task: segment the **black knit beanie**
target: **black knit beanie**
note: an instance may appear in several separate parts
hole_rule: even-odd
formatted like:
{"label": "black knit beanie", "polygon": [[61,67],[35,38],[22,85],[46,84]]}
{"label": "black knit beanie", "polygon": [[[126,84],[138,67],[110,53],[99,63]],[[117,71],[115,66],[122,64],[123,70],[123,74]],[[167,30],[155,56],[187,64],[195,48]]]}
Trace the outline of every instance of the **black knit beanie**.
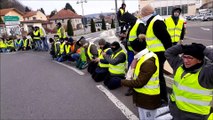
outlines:
{"label": "black knit beanie", "polygon": [[130,44],[134,51],[139,52],[145,49],[146,47],[146,41],[144,40],[142,41],[137,38],[138,39],[133,40],[135,41],[130,42]]}
{"label": "black knit beanie", "polygon": [[183,53],[186,55],[190,55],[194,57],[195,58],[200,59],[198,60],[203,60],[204,59],[204,55],[203,52],[205,48],[206,47],[201,44],[198,44],[194,43],[190,45],[185,45],[181,48],[183,48]]}

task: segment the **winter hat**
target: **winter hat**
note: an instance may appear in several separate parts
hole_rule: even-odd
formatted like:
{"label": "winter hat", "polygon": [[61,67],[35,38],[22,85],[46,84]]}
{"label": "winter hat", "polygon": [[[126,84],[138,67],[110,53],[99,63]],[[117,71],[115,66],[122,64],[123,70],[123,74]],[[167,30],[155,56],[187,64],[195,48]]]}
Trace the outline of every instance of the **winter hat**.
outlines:
{"label": "winter hat", "polygon": [[120,46],[119,42],[115,41],[111,44],[111,46],[115,46],[116,48],[120,48]]}
{"label": "winter hat", "polygon": [[134,51],[139,52],[145,49],[146,47],[146,41],[145,40],[146,38],[144,34],[140,34],[137,39],[133,40],[135,41],[130,42],[130,44]]}
{"label": "winter hat", "polygon": [[190,45],[184,45],[183,48],[183,54],[186,55],[190,55],[194,57],[195,58],[200,59],[198,60],[203,60],[204,59],[204,55],[203,52],[205,48],[205,46],[201,44],[193,43]]}
{"label": "winter hat", "polygon": [[173,14],[175,11],[179,11],[180,14],[182,10],[180,9],[182,8],[176,8],[173,10]]}

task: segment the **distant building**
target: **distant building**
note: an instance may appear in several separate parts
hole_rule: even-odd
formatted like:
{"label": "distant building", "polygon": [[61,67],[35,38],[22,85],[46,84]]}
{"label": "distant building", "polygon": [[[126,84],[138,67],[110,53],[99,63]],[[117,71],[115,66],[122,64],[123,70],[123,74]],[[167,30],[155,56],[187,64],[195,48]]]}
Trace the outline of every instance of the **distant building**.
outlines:
{"label": "distant building", "polygon": [[49,20],[52,24],[49,26],[47,26],[51,29],[55,28],[57,23],[60,22],[61,22],[61,23],[66,29],[67,23],[68,22],[66,21],[71,20],[71,23],[73,27],[73,29],[79,29],[83,28],[82,19],[81,21],[82,17],[82,16],[75,13],[70,10],[62,9],[53,16],[49,18]]}
{"label": "distant building", "polygon": [[28,31],[30,30],[32,26],[36,26],[41,27],[41,26],[46,27],[49,22],[48,23],[47,18],[45,14],[44,14],[40,11],[29,11],[31,12],[26,12],[23,17],[24,17],[24,21],[21,22],[23,26],[24,31],[30,32]]}
{"label": "distant building", "polygon": [[188,15],[195,15],[197,13],[197,9],[201,6],[201,1],[199,0],[139,0],[139,10],[141,10],[145,5],[150,4],[154,7],[157,13],[164,17],[166,17],[172,14],[172,11],[174,7],[178,7],[182,8],[182,14],[183,16]]}
{"label": "distant building", "polygon": [[4,22],[4,16],[18,16],[20,21],[21,21],[25,20],[23,18],[24,13],[23,13],[20,11],[14,8],[10,8],[6,9],[0,9],[0,16]]}

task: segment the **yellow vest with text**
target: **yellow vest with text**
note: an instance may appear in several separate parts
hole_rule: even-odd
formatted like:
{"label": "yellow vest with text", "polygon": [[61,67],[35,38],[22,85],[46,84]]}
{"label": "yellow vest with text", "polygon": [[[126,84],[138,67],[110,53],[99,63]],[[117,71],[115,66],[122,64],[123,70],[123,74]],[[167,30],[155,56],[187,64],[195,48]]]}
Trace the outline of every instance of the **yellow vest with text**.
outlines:
{"label": "yellow vest with text", "polygon": [[[100,66],[98,67],[104,68],[108,68],[109,67],[109,63],[102,63],[99,61],[98,65]],[[98,51],[98,56],[99,54],[98,58],[101,60],[105,59],[104,58],[102,54],[102,50],[100,48]],[[109,48],[108,48],[104,50],[105,53],[109,50],[111,49]]]}
{"label": "yellow vest with text", "polygon": [[147,47],[150,51],[154,52],[158,52],[165,51],[165,49],[162,43],[155,35],[153,29],[154,22],[157,20],[161,20],[163,21],[162,17],[161,17],[158,15],[154,17],[151,21],[147,29],[146,34],[146,39]]}
{"label": "yellow vest with text", "polygon": [[185,72],[184,71],[181,65],[177,70],[174,76],[174,83],[172,87],[173,87],[173,94],[170,95],[171,101],[175,102],[177,106],[180,110],[188,112],[193,113],[204,115],[208,115],[210,112],[211,106],[210,104],[212,100],[213,94],[213,89],[208,89],[201,86],[198,81],[198,77],[201,69],[197,72],[192,74],[190,73],[188,73],[183,76],[181,75]]}
{"label": "yellow vest with text", "polygon": [[59,38],[66,38],[65,31],[62,37],[62,33],[61,29],[63,28],[59,28],[57,31],[57,36],[58,34]]}
{"label": "yellow vest with text", "polygon": [[[137,37],[137,31],[139,24],[143,23],[143,22],[139,20],[138,19],[132,28],[129,33],[129,37],[128,42],[130,42],[134,41]],[[127,48],[128,46],[128,50],[133,51],[133,50],[130,44],[128,44]]]}
{"label": "yellow vest with text", "polygon": [[172,43],[177,42],[181,41],[180,40],[181,33],[183,28],[184,20],[180,18],[179,19],[177,24],[176,26],[172,18],[173,17],[167,17],[169,18],[165,19],[165,23],[167,27],[167,31],[168,31],[171,37],[172,41]]}
{"label": "yellow vest with text", "polygon": [[141,88],[134,88],[134,89],[136,92],[145,94],[150,95],[156,95],[160,94],[159,78],[159,61],[157,55],[152,52],[150,52],[141,57],[139,61],[138,61],[134,72],[134,76],[133,79],[135,80],[137,79],[140,72],[141,65],[147,60],[152,57],[156,58],[155,59],[155,64],[157,68],[157,69],[150,79],[146,85]]}
{"label": "yellow vest with text", "polygon": [[[114,65],[113,65],[109,63],[109,72],[113,74],[118,75],[125,74],[126,66],[126,62],[127,64],[126,60],[125,62]],[[124,53],[126,57],[127,57],[127,56],[123,49],[121,50],[115,54],[112,54],[111,57],[113,59],[115,59],[119,54]]]}

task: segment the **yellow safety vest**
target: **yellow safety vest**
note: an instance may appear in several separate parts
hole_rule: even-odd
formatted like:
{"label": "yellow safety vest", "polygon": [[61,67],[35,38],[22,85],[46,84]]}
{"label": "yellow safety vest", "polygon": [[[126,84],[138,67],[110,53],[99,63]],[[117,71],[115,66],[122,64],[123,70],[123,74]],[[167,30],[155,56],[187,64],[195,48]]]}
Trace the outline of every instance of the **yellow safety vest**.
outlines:
{"label": "yellow safety vest", "polygon": [[24,45],[23,43],[24,47],[27,47],[28,39],[26,39],[23,41]]}
{"label": "yellow safety vest", "polygon": [[171,37],[172,41],[172,43],[177,42],[181,41],[180,40],[181,34],[183,28],[184,20],[180,18],[178,21],[177,25],[176,26],[171,16],[169,17],[166,19],[165,18],[165,23],[167,27],[167,31],[168,31]]}
{"label": "yellow safety vest", "polygon": [[14,41],[13,40],[9,40],[6,42],[8,48],[9,47],[13,47],[14,49]]}
{"label": "yellow safety vest", "polygon": [[65,43],[64,41],[63,43],[59,45],[60,50],[59,53],[60,55],[64,53],[64,49]]}
{"label": "yellow safety vest", "polygon": [[152,76],[146,85],[141,88],[134,88],[134,89],[136,92],[145,94],[150,95],[156,95],[160,94],[159,78],[159,61],[157,55],[152,52],[150,52],[141,57],[139,61],[138,61],[134,72],[134,76],[133,79],[135,80],[137,79],[140,72],[140,68],[143,63],[150,58],[153,57],[155,58],[155,65],[157,66],[157,70],[156,71]]}
{"label": "yellow safety vest", "polygon": [[71,51],[70,47],[71,49],[71,46],[69,45],[65,45],[65,50],[66,54],[69,54]]}
{"label": "yellow safety vest", "polygon": [[[117,64],[118,65],[113,65],[109,63],[109,72],[116,75],[125,74],[126,66],[126,62],[127,64],[126,60],[125,62]],[[119,54],[124,53],[126,57],[127,57],[127,56],[123,49],[121,50],[117,53],[114,55],[113,53],[111,56],[112,59],[115,59]]]}
{"label": "yellow safety vest", "polygon": [[201,86],[198,81],[198,77],[201,69],[197,72],[192,74],[191,73],[187,73],[187,74],[183,76],[181,75],[185,72],[184,71],[181,65],[177,70],[174,76],[174,83],[172,87],[173,87],[173,93],[170,97],[173,102],[174,100],[176,104],[179,109],[184,111],[199,114],[204,115],[208,115],[210,112],[211,107],[210,104],[212,100],[213,93],[213,89],[208,89]]}
{"label": "yellow safety vest", "polygon": [[33,33],[34,37],[32,38],[35,40],[40,40],[39,31],[38,29],[36,32],[34,30]]}
{"label": "yellow safety vest", "polygon": [[[136,22],[130,31],[129,36],[128,42],[130,42],[134,41],[137,37],[137,30],[140,23],[144,23],[140,20],[137,20]],[[130,44],[128,44],[127,48],[128,46],[128,50],[133,51],[133,50]]]}
{"label": "yellow safety vest", "polygon": [[87,54],[90,60],[94,59],[93,58],[93,56],[91,52],[90,53],[91,45],[93,45],[93,43],[89,43],[89,45],[87,49]]}
{"label": "yellow safety vest", "polygon": [[[102,64],[99,60],[98,66],[99,64],[99,67],[104,68],[108,68],[109,66],[109,64],[103,63]],[[102,54],[101,55],[102,51],[100,48],[98,51],[98,56],[99,54],[98,58],[101,60],[105,59],[104,58]],[[103,51],[106,52],[111,49],[109,48],[108,48]]]}
{"label": "yellow safety vest", "polygon": [[159,39],[154,35],[153,26],[155,21],[157,20],[161,20],[163,21],[162,17],[161,17],[158,15],[154,17],[151,21],[147,29],[146,34],[146,39],[147,47],[150,51],[154,52],[158,52],[165,51],[165,49],[163,45]]}
{"label": "yellow safety vest", "polygon": [[7,44],[1,40],[0,43],[0,48],[7,48]]}
{"label": "yellow safety vest", "polygon": [[58,34],[59,38],[66,38],[65,31],[62,37],[62,33],[61,29],[63,28],[59,28],[57,31],[57,36]]}

